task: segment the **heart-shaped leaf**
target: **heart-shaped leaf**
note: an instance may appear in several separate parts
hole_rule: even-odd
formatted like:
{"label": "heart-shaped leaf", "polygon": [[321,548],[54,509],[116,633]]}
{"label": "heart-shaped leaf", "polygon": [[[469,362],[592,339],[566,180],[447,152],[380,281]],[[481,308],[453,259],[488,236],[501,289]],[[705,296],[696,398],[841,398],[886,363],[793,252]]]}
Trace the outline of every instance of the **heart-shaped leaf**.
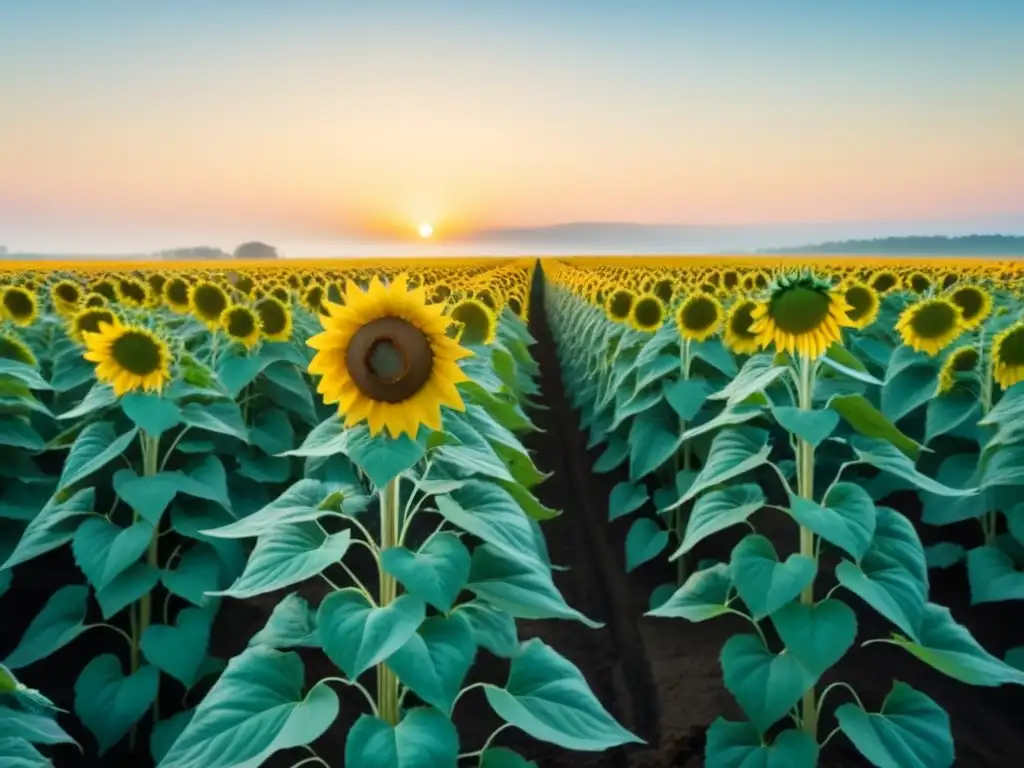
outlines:
{"label": "heart-shaped leaf", "polygon": [[104,654],[91,660],[81,672],[75,684],[75,712],[81,721],[97,740],[101,757],[118,743],[145,714],[156,699],[159,682],[159,671],[153,666],[142,666],[128,678],[124,676],[120,661],[114,654]]}
{"label": "heart-shaped leaf", "polygon": [[316,622],[316,611],[297,593],[292,593],[283,598],[274,608],[264,627],[250,639],[249,646],[259,645],[273,648],[284,649],[295,647],[321,647]]}
{"label": "heart-shaped leaf", "polygon": [[688,552],[702,540],[735,524],[741,523],[764,506],[765,496],[760,486],[754,482],[728,487],[705,494],[695,504],[688,518],[683,541],[670,559],[675,560]]}
{"label": "heart-shaped leaf", "polygon": [[668,531],[656,521],[648,517],[642,517],[633,521],[627,534],[625,542],[625,549],[626,571],[631,572],[641,565],[655,558],[668,546],[669,540]]}
{"label": "heart-shaped leaf", "polygon": [[796,656],[811,673],[817,678],[840,660],[856,639],[857,625],[855,613],[847,605],[836,599],[826,599],[816,604],[806,605],[799,602],[792,602],[772,613],[771,619],[788,652]]}
{"label": "heart-shaped leaf", "polygon": [[379,718],[368,715],[361,715],[349,732],[346,741],[344,764],[364,768],[425,768],[429,766],[456,766],[459,745],[457,730],[446,716],[432,708],[421,707],[410,710],[398,725],[393,727]]}
{"label": "heart-shaped leaf", "polygon": [[876,512],[874,503],[867,491],[853,483],[840,482],[834,485],[829,491],[823,505],[798,496],[790,496],[790,512],[797,522],[859,561],[870,546],[876,528]]}
{"label": "heart-shaped leaf", "polygon": [[455,618],[433,617],[424,621],[417,632],[410,637],[407,642],[387,658],[386,665],[392,669],[402,683],[406,685],[421,699],[450,715],[454,701],[473,662],[475,654],[475,646],[472,634],[467,624]]}
{"label": "heart-shaped leaf", "polygon": [[477,646],[482,647],[499,657],[510,658],[518,653],[519,643],[515,621],[508,613],[482,600],[475,600],[458,605],[450,617],[460,619],[466,623]]}
{"label": "heart-shaped leaf", "polygon": [[182,420],[182,412],[178,405],[172,401],[164,398],[157,394],[132,392],[121,397],[120,404],[123,411],[136,426],[151,437],[158,438],[165,432],[181,424]]}
{"label": "heart-shaped leaf", "polygon": [[94,516],[82,522],[75,534],[72,545],[75,560],[92,585],[98,590],[105,588],[119,575],[140,559],[147,550],[154,535],[155,528],[143,519],[126,528],[122,528],[102,517]]}
{"label": "heart-shaped leaf", "polygon": [[188,689],[197,681],[202,664],[207,654],[213,618],[213,611],[190,607],[182,610],[176,618],[174,626],[151,624],[142,635],[140,647],[146,660],[181,683]]}
{"label": "heart-shaped leaf", "polygon": [[778,734],[770,744],[766,742],[753,724],[746,722],[732,722],[719,717],[708,727],[705,754],[705,763],[721,768],[816,768],[818,759],[818,746],[813,737],[806,733],[791,728]]}
{"label": "heart-shaped leaf", "polygon": [[764,618],[796,598],[807,585],[811,584],[816,574],[816,561],[811,557],[797,554],[791,555],[783,562],[779,562],[774,547],[768,539],[759,535],[747,535],[733,550],[729,566],[733,582],[740,596],[747,605],[756,621]]}
{"label": "heart-shaped leaf", "polygon": [[416,553],[402,547],[390,548],[381,553],[381,562],[383,569],[405,587],[408,593],[418,597],[441,612],[449,612],[460,591],[465,587],[470,575],[471,557],[469,551],[457,536],[449,532],[443,532],[429,539]]}
{"label": "heart-shaped leaf", "polygon": [[721,660],[725,685],[753,724],[762,734],[789,711],[801,698],[804,692],[814,685],[816,678],[796,656],[787,653],[773,654],[758,635],[742,634],[731,637],[722,649]]}
{"label": "heart-shaped leaf", "polygon": [[817,446],[832,434],[839,421],[839,414],[832,410],[806,410],[791,406],[776,406],[771,409],[772,413],[779,425],[792,434],[813,446]]}
{"label": "heart-shaped leaf", "polygon": [[729,611],[728,600],[732,584],[729,566],[723,562],[710,567],[692,572],[681,587],[680,587],[657,607],[649,611],[645,615],[663,618],[682,618],[694,622],[699,622],[725,614]]}

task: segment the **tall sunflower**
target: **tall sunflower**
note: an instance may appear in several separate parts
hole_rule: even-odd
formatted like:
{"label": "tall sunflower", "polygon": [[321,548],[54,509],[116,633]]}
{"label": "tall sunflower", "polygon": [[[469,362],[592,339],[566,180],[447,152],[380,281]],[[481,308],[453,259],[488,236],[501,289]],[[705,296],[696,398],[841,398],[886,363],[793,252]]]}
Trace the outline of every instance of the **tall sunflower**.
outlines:
{"label": "tall sunflower", "polygon": [[808,271],[795,274],[779,276],[770,287],[768,299],[752,310],[750,331],[756,335],[760,346],[766,348],[774,344],[777,350],[817,359],[833,344],[841,341],[841,327],[851,327],[852,323],[847,314],[850,307],[840,293],[833,290],[830,283],[820,279]]}
{"label": "tall sunflower", "polygon": [[949,299],[960,308],[964,325],[967,330],[972,330],[976,328],[987,318],[991,311],[993,302],[990,294],[979,285],[964,284],[949,292]]}
{"label": "tall sunflower", "polygon": [[853,328],[860,329],[866,328],[872,324],[878,316],[880,307],[879,297],[869,285],[859,282],[853,282],[845,287],[843,294],[845,300],[850,307],[847,315],[851,322]]}
{"label": "tall sunflower", "polygon": [[112,311],[106,308],[87,308],[81,310],[71,317],[68,326],[69,335],[80,343],[84,343],[85,333],[99,333],[101,324],[115,324],[119,321]]}
{"label": "tall sunflower", "polygon": [[260,340],[260,322],[258,317],[250,308],[240,305],[231,305],[221,314],[221,328],[230,339],[240,344],[247,349],[254,347]]}
{"label": "tall sunflower", "polygon": [[38,309],[35,293],[23,287],[17,286],[7,286],[0,296],[0,304],[3,316],[10,320],[17,326],[26,327],[32,324],[38,316]]}
{"label": "tall sunflower", "polygon": [[723,319],[723,312],[722,307],[718,300],[711,295],[699,292],[691,295],[678,306],[675,312],[675,321],[677,329],[682,337],[694,341],[704,341],[712,336],[720,329]]}
{"label": "tall sunflower", "polygon": [[218,285],[210,281],[202,281],[191,287],[189,295],[189,305],[194,316],[206,325],[209,329],[213,330],[220,326],[221,316],[228,306],[229,302],[226,292]]}
{"label": "tall sunflower", "polygon": [[455,384],[469,379],[456,362],[473,354],[446,336],[449,321],[441,304],[427,305],[425,287],[409,291],[406,277],[401,275],[385,285],[375,276],[365,292],[352,282],[347,285],[344,306],[327,303],[327,314],[320,317],[324,331],[308,340],[307,345],[318,351],[309,365],[309,373],[322,376],[317,389],[327,404],[338,403],[346,425],[351,427],[365,420],[373,436],[385,430],[394,438],[406,433],[415,439],[421,423],[436,431],[441,428],[441,405],[462,411],[465,407]]}
{"label": "tall sunflower", "polygon": [[488,345],[494,342],[497,328],[497,319],[493,311],[483,302],[475,298],[466,298],[454,305],[448,316],[452,322],[459,323],[461,328],[458,338],[459,343],[473,345]]}
{"label": "tall sunflower", "polygon": [[254,309],[259,318],[261,334],[269,341],[281,342],[287,340],[291,337],[292,329],[292,316],[287,306],[275,296],[265,296],[254,303]]}
{"label": "tall sunflower", "polygon": [[924,352],[931,356],[935,356],[963,333],[965,326],[959,307],[945,297],[933,297],[920,300],[903,310],[895,326],[905,344],[920,352]]}
{"label": "tall sunflower", "polygon": [[652,292],[640,295],[633,303],[630,314],[626,323],[635,330],[648,333],[654,333],[661,327],[665,319],[666,309],[664,304],[657,294]]}
{"label": "tall sunflower", "polygon": [[996,335],[992,343],[992,371],[993,379],[1004,389],[1024,380],[1024,321],[1019,321]]}
{"label": "tall sunflower", "polygon": [[162,293],[165,305],[177,314],[186,314],[190,308],[190,285],[183,277],[174,277],[164,283]]}
{"label": "tall sunflower", "polygon": [[606,296],[604,304],[605,312],[608,318],[616,322],[624,322],[629,317],[635,297],[633,292],[625,288],[621,288],[613,291]]}
{"label": "tall sunflower", "polygon": [[750,299],[743,299],[738,301],[729,309],[724,326],[724,342],[726,347],[735,354],[753,354],[759,350],[758,335],[750,330],[753,322],[752,313],[758,303]]}
{"label": "tall sunflower", "polygon": [[167,343],[151,331],[141,326],[102,323],[98,333],[84,333],[86,350],[83,356],[86,360],[96,363],[96,379],[111,385],[117,397],[136,390],[159,392],[170,379],[171,354]]}
{"label": "tall sunflower", "polygon": [[936,394],[944,394],[952,390],[961,374],[969,373],[976,370],[980,359],[979,350],[973,345],[965,345],[952,350],[943,362],[938,373]]}

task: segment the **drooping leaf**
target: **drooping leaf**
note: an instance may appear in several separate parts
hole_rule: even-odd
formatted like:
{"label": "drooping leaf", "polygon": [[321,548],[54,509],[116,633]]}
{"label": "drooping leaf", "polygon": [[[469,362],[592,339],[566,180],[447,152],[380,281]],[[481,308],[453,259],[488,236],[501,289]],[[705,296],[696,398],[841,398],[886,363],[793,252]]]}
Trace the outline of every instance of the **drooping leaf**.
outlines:
{"label": "drooping leaf", "polygon": [[134,440],[137,434],[137,428],[119,436],[110,422],[99,422],[87,425],[75,441],[65,461],[59,483],[61,489],[67,488],[85,479],[123,454]]}
{"label": "drooping leaf", "polygon": [[453,704],[475,657],[475,644],[469,625],[456,618],[432,617],[425,620],[416,632],[397,650],[387,657],[386,664],[420,699],[436,707],[442,712],[450,715]]}
{"label": "drooping leaf", "polygon": [[683,541],[670,559],[674,560],[693,549],[697,544],[710,536],[736,524],[743,522],[765,505],[765,496],[760,486],[754,482],[728,487],[705,494],[696,502],[688,518]]}
{"label": "drooping leaf", "polygon": [[515,621],[508,613],[482,600],[473,600],[461,604],[452,612],[451,617],[462,620],[470,630],[475,643],[501,658],[510,658],[518,653],[519,643]]}
{"label": "drooping leaf", "polygon": [[650,610],[645,615],[664,618],[681,618],[694,622],[699,622],[725,614],[729,611],[728,600],[732,582],[728,564],[719,563],[710,567],[698,570],[690,574],[682,586],[657,607]]}
{"label": "drooping leaf", "polygon": [[3,660],[3,665],[12,670],[17,670],[45,658],[71,642],[86,629],[85,621],[89,591],[87,587],[79,585],[68,585],[53,594],[27,628],[16,648]]}
{"label": "drooping leaf", "polygon": [[75,711],[78,717],[97,740],[101,757],[124,737],[149,709],[157,696],[159,680],[159,672],[156,667],[144,665],[131,675],[125,678],[119,658],[112,654],[104,654],[91,660],[81,672],[75,684]]}
{"label": "drooping leaf", "polygon": [[669,533],[659,522],[647,517],[642,517],[633,521],[625,538],[626,572],[631,572],[641,565],[655,558],[669,545]]}

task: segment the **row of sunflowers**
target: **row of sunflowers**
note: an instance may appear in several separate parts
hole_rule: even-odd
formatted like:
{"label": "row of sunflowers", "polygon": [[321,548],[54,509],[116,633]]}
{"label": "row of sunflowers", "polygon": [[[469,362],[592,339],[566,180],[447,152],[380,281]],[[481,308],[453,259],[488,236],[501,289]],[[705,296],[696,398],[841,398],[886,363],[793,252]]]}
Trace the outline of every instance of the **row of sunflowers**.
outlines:
{"label": "row of sunflowers", "polygon": [[[666,557],[676,565],[673,578],[652,592],[648,617],[701,622],[722,616],[742,617],[750,629],[728,639],[720,653],[723,679],[744,717],[710,722],[705,749],[706,764],[814,766],[830,741],[844,738],[873,765],[885,768],[953,766],[955,751],[948,715],[929,695],[897,679],[881,706],[864,704],[854,685],[831,672],[857,641],[865,608],[892,626],[892,635],[859,640],[896,645],[943,674],[972,685],[1024,684],[1024,644],[998,658],[984,649],[944,606],[929,600],[929,570],[965,562],[974,604],[1024,599],[1024,506],[1018,501],[1024,478],[1024,313],[1020,264],[994,262],[858,261],[651,259],[552,259],[544,262],[545,303],[566,385],[592,448],[602,448],[593,470],[625,476],[608,498],[609,519],[632,518],[624,542],[627,570]],[[924,546],[908,511],[931,527],[976,521],[975,536]],[[732,536],[736,542],[727,559],[700,557],[713,543]],[[773,533],[781,527],[800,543],[795,553],[779,552]]]}
{"label": "row of sunflowers", "polygon": [[[422,263],[404,271],[367,263],[273,266],[62,265],[0,273],[0,610],[0,764],[79,766],[85,755],[178,768],[256,766],[281,753],[300,765],[532,765],[495,740],[508,727],[569,749],[600,750],[636,739],[607,713],[575,665],[539,639],[520,640],[517,619],[552,618],[594,623],[567,604],[556,587],[540,523],[559,514],[540,503],[533,490],[545,477],[523,445],[538,387],[527,326],[534,263],[515,259]],[[467,743],[457,727],[479,719],[466,702],[487,702],[500,725],[481,743]],[[472,668],[482,649],[508,662],[507,680],[475,679]],[[273,605],[252,633],[231,605]]]}

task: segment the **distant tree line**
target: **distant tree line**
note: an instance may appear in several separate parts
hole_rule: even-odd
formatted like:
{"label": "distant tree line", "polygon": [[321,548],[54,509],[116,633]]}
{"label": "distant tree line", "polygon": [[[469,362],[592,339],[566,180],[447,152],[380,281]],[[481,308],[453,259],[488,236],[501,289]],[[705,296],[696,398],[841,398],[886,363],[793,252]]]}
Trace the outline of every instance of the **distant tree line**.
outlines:
{"label": "distant tree line", "polygon": [[252,241],[239,244],[231,254],[221,249],[207,246],[200,246],[180,248],[166,250],[153,254],[156,258],[172,260],[211,260],[236,259],[246,260],[257,259],[277,259],[279,255],[275,247],[258,241]]}
{"label": "distant tree line", "polygon": [[838,241],[788,248],[764,249],[760,253],[833,254],[882,255],[968,255],[1007,256],[1024,255],[1024,236],[1002,235],[970,235],[957,237],[935,236],[908,236]]}

